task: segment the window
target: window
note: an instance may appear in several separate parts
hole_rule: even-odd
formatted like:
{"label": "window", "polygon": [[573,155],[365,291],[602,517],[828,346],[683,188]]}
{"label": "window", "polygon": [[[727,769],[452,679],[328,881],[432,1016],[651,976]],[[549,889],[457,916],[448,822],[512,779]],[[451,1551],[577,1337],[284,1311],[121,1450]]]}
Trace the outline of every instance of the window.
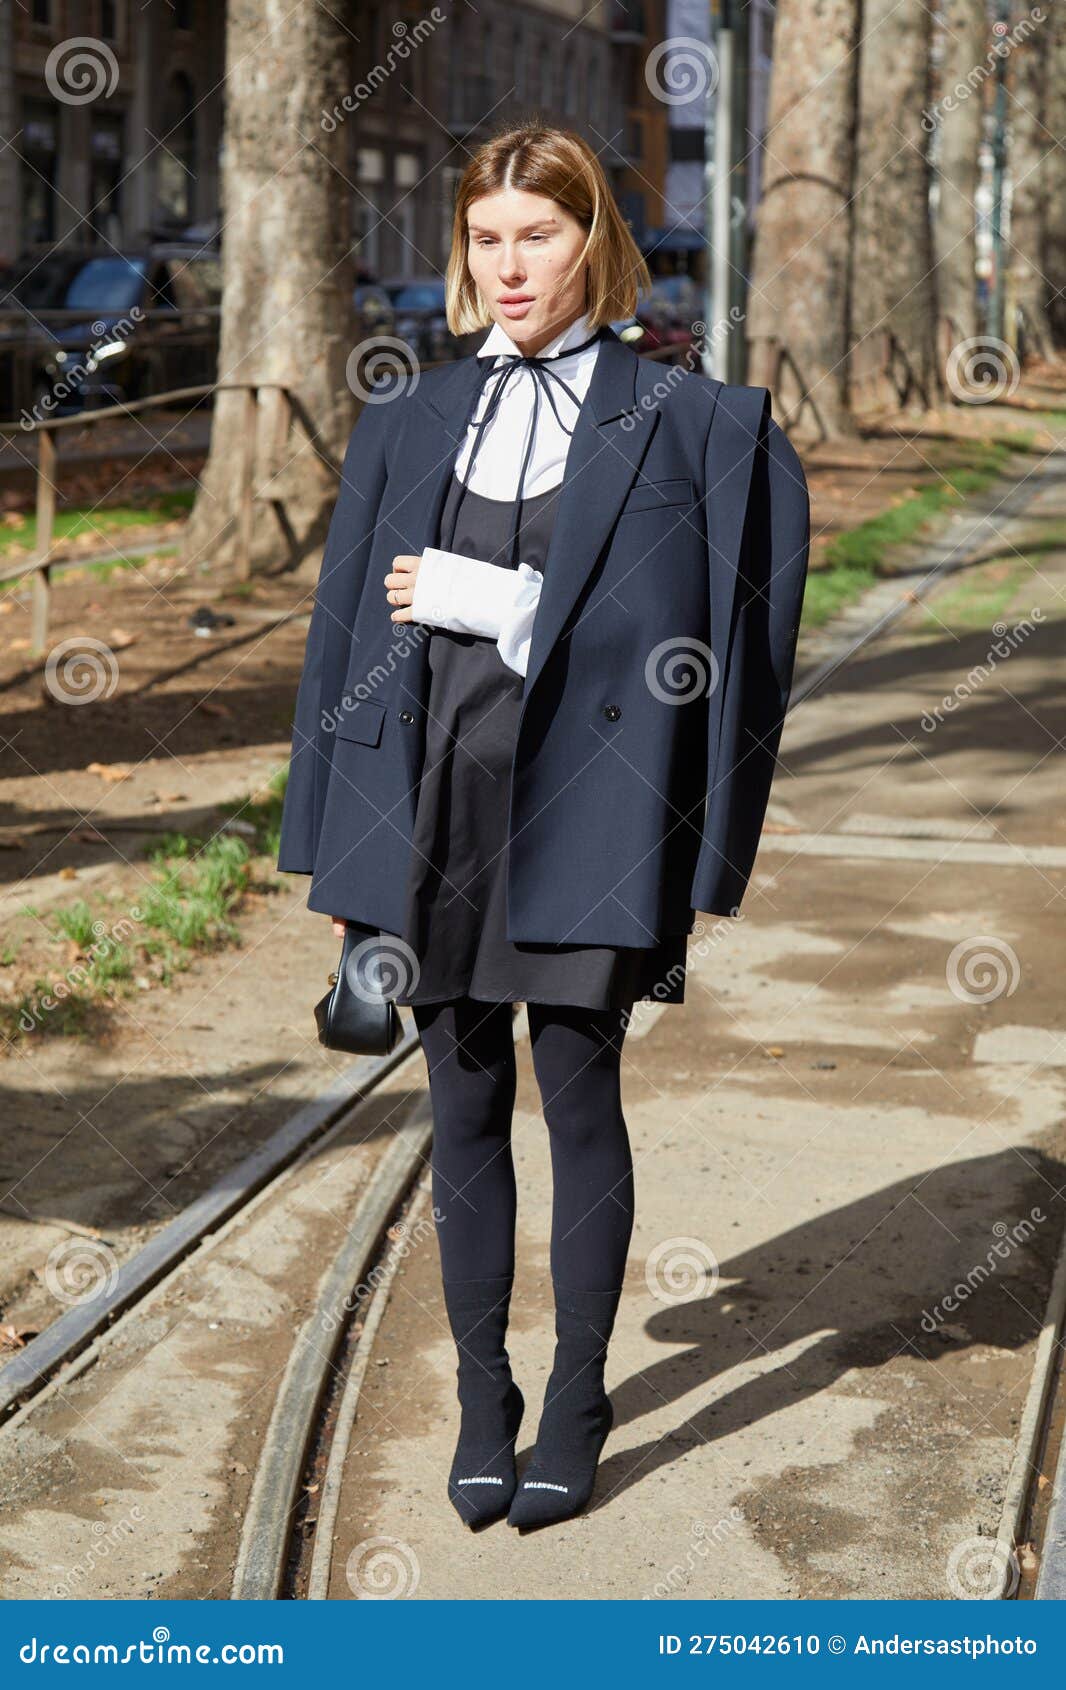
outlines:
{"label": "window", "polygon": [[69,285],[64,308],[91,311],[102,311],[118,315],[141,303],[146,279],[146,262],[142,259],[104,257],[88,260]]}
{"label": "window", "polygon": [[99,239],[117,245],[122,242],[123,118],[101,114],[92,119],[90,134],[90,210],[87,216],[88,224]]}
{"label": "window", "polygon": [[512,82],[515,95],[520,99],[524,98],[527,84],[526,67],[524,57],[523,30],[521,24],[515,24],[512,33]]}
{"label": "window", "polygon": [[55,107],[43,102],[26,101],[23,107],[21,130],[18,146],[21,157],[21,195],[23,240],[29,244],[54,240],[56,235],[56,128]]}
{"label": "window", "polygon": [[542,105],[549,108],[553,103],[552,53],[550,43],[546,40],[541,41],[539,60],[539,98]]}
{"label": "window", "polygon": [[158,153],[157,170],[157,196],[167,218],[179,223],[189,220],[194,214],[193,196],[195,183],[196,146],[197,142],[195,100],[191,80],[184,72],[178,71],[170,79],[163,104],[161,146]]}
{"label": "window", "polygon": [[97,0],[96,10],[96,23],[98,36],[104,41],[124,44],[127,36],[127,9],[126,0]]}
{"label": "window", "polygon": [[380,148],[363,147],[357,150],[357,178],[360,184],[381,183],[384,179],[384,154]]}

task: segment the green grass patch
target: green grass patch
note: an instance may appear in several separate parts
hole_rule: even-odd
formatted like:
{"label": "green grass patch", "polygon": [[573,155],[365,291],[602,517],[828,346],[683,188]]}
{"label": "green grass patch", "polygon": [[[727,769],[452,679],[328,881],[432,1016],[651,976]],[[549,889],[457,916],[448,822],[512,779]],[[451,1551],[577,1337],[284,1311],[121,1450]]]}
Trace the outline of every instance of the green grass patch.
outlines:
{"label": "green grass patch", "polygon": [[[173,520],[188,513],[195,498],[195,489],[179,489],[159,495],[144,503],[98,507],[72,507],[56,512],[54,526],[54,541],[76,541],[85,534],[104,540],[117,533],[149,523]],[[32,552],[37,546],[37,520],[35,511],[24,514],[18,521],[0,531],[0,559],[19,552]]]}
{"label": "green grass patch", "polygon": [[990,442],[966,442],[961,453],[954,452],[951,464],[937,465],[941,480],[919,489],[876,516],[836,535],[826,548],[824,565],[808,573],[802,618],[806,627],[820,627],[888,572],[889,559],[895,549],[918,538],[933,518],[988,487],[1003,470],[1012,450],[1002,439]]}
{"label": "green grass patch", "polygon": [[[51,980],[38,974],[31,987],[0,1007],[0,1028],[9,1039],[34,1031],[51,1035],[88,1036],[94,1024],[94,1014],[138,987],[145,977],[165,987],[190,966],[195,956],[240,942],[240,930],[235,917],[251,880],[254,858],[264,856],[277,860],[282,805],[288,769],[275,776],[260,795],[220,809],[220,830],[207,838],[175,832],[164,835],[144,853],[154,872],[150,886],[126,905],[81,899],[50,916],[50,941],[69,958],[69,946],[77,948],[75,958],[58,963]],[[14,965],[18,953],[9,946],[5,959]],[[226,822],[239,824],[240,831],[220,831]]]}

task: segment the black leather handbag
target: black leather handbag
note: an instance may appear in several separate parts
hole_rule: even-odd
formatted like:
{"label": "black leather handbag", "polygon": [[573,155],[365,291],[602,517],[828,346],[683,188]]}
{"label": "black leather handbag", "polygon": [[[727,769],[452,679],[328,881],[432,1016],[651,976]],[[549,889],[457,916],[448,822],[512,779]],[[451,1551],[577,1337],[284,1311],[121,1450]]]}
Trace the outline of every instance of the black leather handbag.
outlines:
{"label": "black leather handbag", "polygon": [[356,1054],[382,1055],[390,1052],[402,1037],[403,1029],[397,1005],[383,990],[381,962],[387,962],[390,952],[383,946],[379,947],[368,931],[348,922],[337,970],[330,975],[331,989],[315,1006],[319,1042],[328,1048]]}

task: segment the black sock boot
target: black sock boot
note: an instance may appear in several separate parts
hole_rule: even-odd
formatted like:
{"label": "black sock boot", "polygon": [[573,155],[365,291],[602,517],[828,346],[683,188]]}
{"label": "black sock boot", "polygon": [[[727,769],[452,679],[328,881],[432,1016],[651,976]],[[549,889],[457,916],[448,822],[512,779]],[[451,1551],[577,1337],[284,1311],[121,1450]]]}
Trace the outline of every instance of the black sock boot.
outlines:
{"label": "black sock boot", "polygon": [[613,1421],[613,1410],[603,1384],[604,1361],[622,1289],[596,1293],[555,1286],[557,1340],[552,1371],[548,1382],[532,1460],[518,1488],[508,1516],[508,1524],[528,1528],[564,1520],[580,1511],[592,1495],[599,1456]]}
{"label": "black sock boot", "polygon": [[516,1487],[515,1444],[524,1408],[524,1399],[512,1376],[505,1339],[513,1275],[482,1279],[443,1281],[445,1305],[459,1357],[457,1370],[458,1396],[461,1407],[461,1428],[448,1483],[448,1495],[461,1519],[473,1528],[502,1517],[510,1505]]}

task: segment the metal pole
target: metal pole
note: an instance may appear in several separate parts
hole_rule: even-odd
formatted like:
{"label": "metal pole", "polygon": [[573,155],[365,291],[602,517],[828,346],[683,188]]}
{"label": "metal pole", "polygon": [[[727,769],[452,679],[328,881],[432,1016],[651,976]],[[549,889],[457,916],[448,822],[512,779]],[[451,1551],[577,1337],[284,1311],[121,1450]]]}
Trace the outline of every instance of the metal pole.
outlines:
{"label": "metal pole", "polygon": [[[993,152],[993,197],[991,217],[991,233],[993,257],[993,286],[990,298],[990,319],[987,332],[994,337],[1003,339],[1005,316],[1003,218],[1004,181],[1006,165],[1007,52],[997,53],[995,84]],[[1004,26],[1003,33],[995,38],[997,46],[1004,43],[1011,13],[1010,0],[997,0],[997,21]]]}
{"label": "metal pole", "polygon": [[730,164],[728,183],[730,210],[730,247],[729,308],[737,317],[730,315],[723,343],[727,349],[728,381],[742,384],[746,374],[746,336],[733,325],[746,313],[749,260],[748,201],[749,164],[750,29],[751,25],[749,0],[732,0],[731,104],[732,108]]}
{"label": "metal pole", "polygon": [[711,352],[712,375],[721,380],[728,381],[730,352],[727,328],[732,295],[730,258],[731,244],[734,79],[734,0],[719,0],[718,26],[714,40],[719,73],[714,115],[714,163],[712,187],[711,256],[712,288],[712,308],[708,326],[715,336]]}

